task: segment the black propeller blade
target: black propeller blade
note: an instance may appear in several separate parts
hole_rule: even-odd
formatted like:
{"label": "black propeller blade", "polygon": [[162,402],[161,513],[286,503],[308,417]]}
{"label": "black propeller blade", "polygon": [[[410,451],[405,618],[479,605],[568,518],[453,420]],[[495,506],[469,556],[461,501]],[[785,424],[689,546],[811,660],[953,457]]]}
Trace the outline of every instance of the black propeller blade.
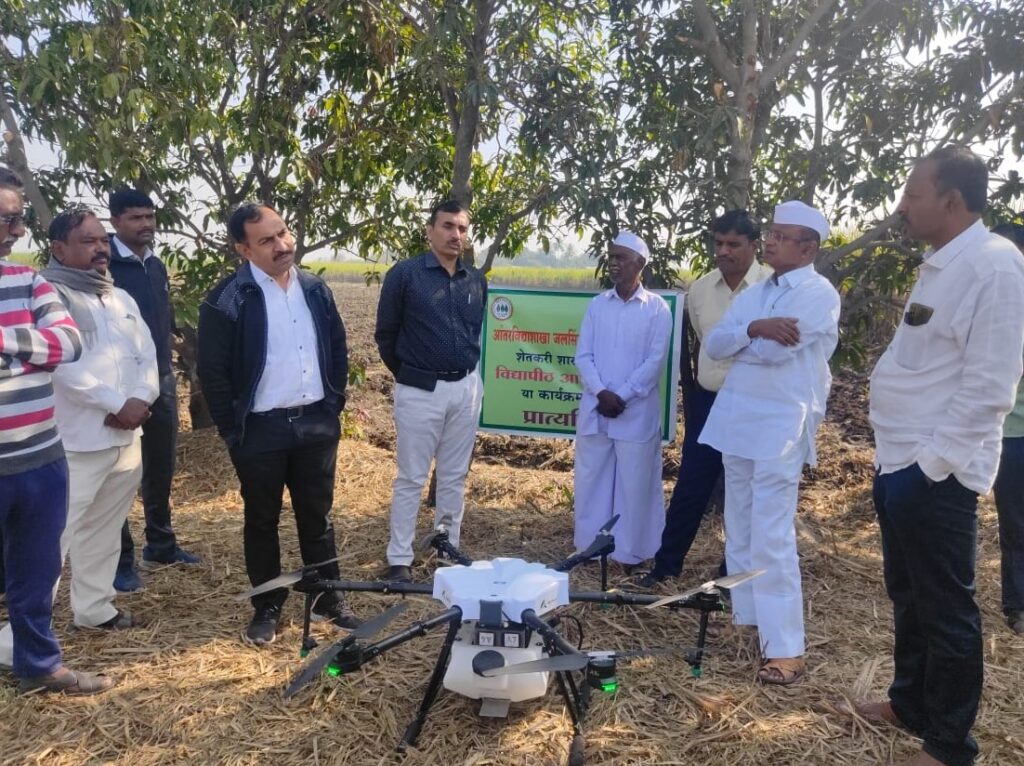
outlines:
{"label": "black propeller blade", "polygon": [[745,583],[765,573],[765,569],[757,569],[715,579],[677,594],[671,595],[649,604],[646,608],[651,609],[659,608],[670,604],[685,600],[701,592],[710,592],[717,588],[732,588]]}
{"label": "black propeller blade", "polygon": [[592,543],[583,551],[573,555],[569,560],[576,560],[583,561],[591,558],[601,552],[607,543],[607,537],[619,519],[621,514],[616,514],[599,530],[597,535]]}
{"label": "black propeller blade", "polygon": [[280,575],[253,588],[249,591],[236,597],[235,601],[243,601],[257,595],[293,585],[301,581],[305,574],[322,566],[337,562],[340,557],[335,558],[314,564],[306,565],[294,571]]}
{"label": "black propeller blade", "polygon": [[492,669],[482,672],[485,677],[541,672],[557,672],[582,670],[588,666],[592,660],[607,658],[616,660],[675,654],[689,654],[700,651],[693,647],[673,647],[669,648],[656,648],[619,651],[591,651],[587,653],[557,655],[537,660],[524,662]]}
{"label": "black propeller blade", "polygon": [[365,622],[345,637],[313,658],[296,676],[286,689],[283,696],[288,699],[322,674],[331,662],[345,649],[359,640],[372,637],[385,627],[404,611],[408,606],[408,601],[403,601],[372,619]]}

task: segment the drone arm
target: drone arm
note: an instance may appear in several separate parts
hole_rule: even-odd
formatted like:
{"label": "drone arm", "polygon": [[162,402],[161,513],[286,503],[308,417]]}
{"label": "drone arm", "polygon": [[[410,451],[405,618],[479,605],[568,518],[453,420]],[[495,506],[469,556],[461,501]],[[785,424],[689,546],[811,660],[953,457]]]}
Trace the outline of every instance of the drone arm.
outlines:
{"label": "drone arm", "polygon": [[559,654],[576,655],[582,654],[571,644],[553,627],[538,616],[534,610],[528,609],[521,613],[521,622],[539,634],[557,650]]}
{"label": "drone arm", "polygon": [[377,581],[370,582],[362,581],[332,580],[325,580],[295,584],[295,590],[299,592],[310,593],[343,591],[362,592],[377,592],[387,594],[409,594],[432,595],[433,588],[432,584]]}
{"label": "drone arm", "polygon": [[368,645],[362,649],[362,657],[364,663],[387,651],[418,637],[425,635],[435,627],[447,624],[460,624],[462,620],[462,611],[460,607],[454,606],[431,618],[416,622],[399,632],[372,644]]}

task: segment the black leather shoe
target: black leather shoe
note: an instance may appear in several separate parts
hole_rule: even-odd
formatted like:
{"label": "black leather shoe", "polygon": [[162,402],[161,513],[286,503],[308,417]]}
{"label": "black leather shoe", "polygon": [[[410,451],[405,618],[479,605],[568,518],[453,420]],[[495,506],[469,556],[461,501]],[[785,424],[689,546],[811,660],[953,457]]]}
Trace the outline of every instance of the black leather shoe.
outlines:
{"label": "black leather shoe", "polygon": [[363,623],[348,606],[344,601],[339,600],[331,604],[324,606],[317,604],[311,612],[311,622],[328,622],[336,627],[352,631]]}
{"label": "black leather shoe", "polygon": [[1020,635],[1024,635],[1024,610],[1012,610],[1007,613],[1007,622],[1012,631]]}
{"label": "black leather shoe", "polygon": [[411,568],[406,565],[393,565],[388,568],[385,579],[389,582],[399,582],[406,583],[411,582]]}
{"label": "black leather shoe", "polygon": [[632,582],[638,587],[646,589],[650,589],[655,587],[668,578],[659,574],[652,570],[652,571],[639,574],[633,578]]}

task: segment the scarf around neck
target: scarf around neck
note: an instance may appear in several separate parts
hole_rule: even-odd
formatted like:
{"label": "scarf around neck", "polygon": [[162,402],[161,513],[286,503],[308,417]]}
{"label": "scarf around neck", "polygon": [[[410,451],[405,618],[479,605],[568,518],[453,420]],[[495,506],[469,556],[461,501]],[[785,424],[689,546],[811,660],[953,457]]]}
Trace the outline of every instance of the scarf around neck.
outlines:
{"label": "scarf around neck", "polygon": [[51,256],[46,268],[41,271],[40,275],[54,286],[82,334],[86,347],[93,347],[97,338],[96,325],[89,304],[83,297],[83,293],[95,295],[101,299],[112,294],[115,284],[109,273],[103,274],[92,269],[84,270],[68,268]]}

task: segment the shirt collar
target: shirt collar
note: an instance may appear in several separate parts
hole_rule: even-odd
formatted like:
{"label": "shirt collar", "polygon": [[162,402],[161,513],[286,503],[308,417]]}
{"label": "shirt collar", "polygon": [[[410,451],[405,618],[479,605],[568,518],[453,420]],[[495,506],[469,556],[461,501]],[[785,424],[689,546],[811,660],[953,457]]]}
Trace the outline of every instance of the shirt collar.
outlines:
{"label": "shirt collar", "polygon": [[774,275],[767,280],[771,284],[783,285],[789,288],[793,288],[810,278],[816,273],[813,264],[811,264],[790,271],[780,276],[775,280]]}
{"label": "shirt collar", "polygon": [[761,271],[764,267],[755,259],[751,264],[748,270],[738,284],[735,291],[728,286],[721,271],[717,268],[713,271],[717,276],[715,283],[717,285],[723,285],[732,292],[736,292],[742,288],[750,286],[760,281],[762,276]]}
{"label": "shirt collar", "polygon": [[[428,268],[436,268],[445,269],[439,261],[436,255],[431,249],[425,252],[425,266]],[[455,272],[467,271],[460,256],[455,263]]]}
{"label": "shirt collar", "polygon": [[983,222],[979,219],[949,242],[938,250],[929,249],[923,254],[924,264],[934,268],[941,269],[948,265],[970,246],[975,240],[988,232]]}
{"label": "shirt collar", "polygon": [[[623,303],[627,303],[636,300],[645,305],[650,298],[650,294],[641,284],[633,294],[627,301],[622,301]],[[621,301],[615,288],[614,287],[604,293],[605,296],[610,300],[616,299]]]}
{"label": "shirt collar", "polygon": [[111,240],[119,255],[130,260],[143,261],[154,255],[152,248],[147,247],[141,259],[115,234],[111,236]]}
{"label": "shirt collar", "polygon": [[[273,285],[279,287],[275,279],[262,270],[250,261],[248,263],[251,269],[255,281],[262,286],[266,286]],[[289,277],[288,288],[290,289],[297,279],[297,268],[293,265],[289,270]]]}

